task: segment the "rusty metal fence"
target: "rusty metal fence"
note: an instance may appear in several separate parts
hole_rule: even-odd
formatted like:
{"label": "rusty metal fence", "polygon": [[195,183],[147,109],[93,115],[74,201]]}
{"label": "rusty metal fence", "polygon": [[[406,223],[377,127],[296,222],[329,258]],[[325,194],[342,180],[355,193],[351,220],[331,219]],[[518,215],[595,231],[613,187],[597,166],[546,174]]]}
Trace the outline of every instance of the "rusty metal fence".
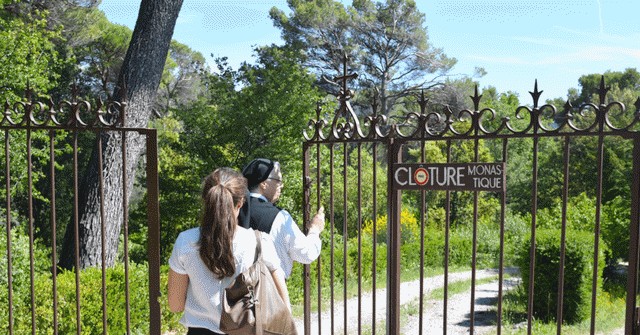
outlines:
{"label": "rusty metal fence", "polygon": [[[126,103],[109,102],[67,101],[55,103],[49,99],[40,101],[28,93],[23,101],[4,104],[0,128],[3,133],[2,167],[4,171],[2,199],[0,280],[0,330],[7,334],[133,333],[160,334],[160,271],[157,151],[156,129],[126,127],[125,119]],[[130,193],[133,176],[126,168],[132,159],[128,140],[135,137],[142,143],[145,162],[143,177],[146,182],[146,208],[147,240],[146,265],[132,264],[129,253],[129,203],[126,195]],[[95,259],[80,262],[81,253],[95,250],[83,250],[83,214],[80,208],[82,192],[97,194],[97,237]],[[88,163],[84,160],[94,148],[97,153],[97,180],[92,189],[87,190],[85,175]],[[118,183],[107,193],[104,172],[115,164]],[[108,147],[104,140],[109,137],[116,139],[115,152],[108,161],[103,160],[103,152]],[[108,201],[115,201],[117,211],[110,211],[105,208]],[[64,229],[70,241],[70,246],[62,246]],[[108,234],[116,228],[115,239]],[[65,269],[60,265],[64,262],[68,264]],[[73,252],[65,254],[64,248]]]}
{"label": "rusty metal fence", "polygon": [[[511,195],[506,182],[514,166],[526,163],[528,172],[526,186],[530,191],[530,225],[519,235],[533,241],[529,252],[530,268],[525,271],[532,279],[539,265],[535,258],[539,211],[539,201],[543,201],[539,173],[554,173],[561,182],[561,226],[557,320],[563,319],[564,281],[570,201],[569,191],[572,187],[571,157],[584,154],[576,144],[578,138],[592,138],[595,146],[586,148],[596,158],[590,163],[595,173],[592,178],[595,209],[591,233],[593,237],[589,305],[590,334],[595,334],[600,320],[596,296],[602,283],[602,195],[603,180],[611,171],[603,171],[606,146],[626,144],[633,146],[630,194],[622,194],[631,204],[628,231],[630,237],[626,278],[626,310],[621,312],[625,321],[619,325],[625,334],[638,334],[637,298],[638,266],[638,237],[640,213],[640,98],[633,107],[617,102],[606,103],[607,88],[603,77],[598,93],[599,103],[573,107],[568,103],[561,109],[538,102],[541,94],[535,83],[532,107],[522,106],[508,116],[489,108],[481,108],[481,95],[476,91],[472,97],[473,109],[453,111],[447,106],[432,104],[421,93],[416,96],[418,110],[397,116],[393,122],[386,116],[376,114],[377,106],[373,105],[371,114],[356,113],[351,105],[345,65],[341,91],[338,96],[339,106],[334,113],[324,112],[320,106],[304,135],[304,222],[308,222],[313,210],[324,205],[328,220],[322,255],[317,262],[304,268],[304,334],[439,334],[474,333],[481,324],[487,332],[487,320],[476,320],[488,311],[477,312],[478,306],[490,301],[476,295],[483,282],[479,275],[488,264],[493,268],[497,283],[496,300],[490,299],[492,309],[488,333],[501,334],[504,330],[504,296],[519,279],[511,264],[505,264],[505,254],[510,246],[505,243],[507,204]],[[471,246],[471,257],[463,260],[470,279],[464,283],[471,296],[467,299],[463,322],[452,319],[450,301],[455,292],[450,292],[454,276],[461,269],[450,265],[459,250],[452,249],[452,218],[464,215],[469,228],[466,240]],[[444,184],[462,182],[451,175],[445,176],[446,170],[477,163],[493,164],[482,168],[498,171],[496,176],[466,188],[448,188]],[[479,197],[485,194],[490,198],[497,214],[491,219],[493,230],[488,233],[500,243],[492,255],[478,249],[479,243],[489,235],[479,235],[479,221],[487,208],[479,208]],[[558,157],[555,171],[541,171],[539,153],[550,140],[560,143],[562,156]],[[522,333],[533,334],[535,285],[531,279],[525,291],[528,300],[527,313],[519,326]],[[523,148],[528,152],[528,162],[509,161],[509,151]],[[404,226],[405,212],[411,208],[418,225],[410,232]],[[480,143],[492,143],[494,161],[488,161]],[[465,215],[455,204],[463,196],[472,204]],[[626,125],[617,124],[610,119],[614,113],[628,116]],[[443,298],[432,298],[434,283],[439,280]],[[445,206],[439,210],[427,206],[437,196]],[[566,324],[557,321],[557,334],[561,334]],[[441,268],[436,277],[430,272],[429,267]],[[408,243],[408,233],[412,233],[418,242]],[[442,260],[436,267],[431,263],[434,257]],[[466,158],[451,153],[468,151]],[[434,311],[427,304],[440,306]],[[435,250],[426,243],[438,245]],[[412,261],[407,255],[417,255]]]}
{"label": "rusty metal fence", "polygon": [[[485,264],[495,264],[498,287],[491,333],[503,333],[503,300],[511,270],[505,262],[507,225],[506,220],[510,190],[505,186],[515,162],[509,160],[509,152],[515,147],[528,149],[531,224],[525,234],[533,241],[537,240],[540,193],[540,147],[551,139],[563,143],[556,173],[562,182],[560,255],[557,320],[563,320],[563,283],[571,175],[571,157],[578,138],[595,138],[593,183],[595,198],[591,299],[589,308],[590,334],[595,334],[599,320],[596,296],[601,282],[602,179],[612,172],[603,169],[607,145],[631,144],[630,194],[623,194],[630,202],[628,261],[623,329],[625,334],[638,334],[638,281],[640,208],[640,99],[624,125],[613,123],[608,116],[630,110],[620,102],[605,102],[608,89],[602,80],[598,103],[576,107],[566,104],[560,112],[555,106],[538,104],[541,92],[535,86],[532,107],[522,106],[510,117],[498,117],[500,111],[481,107],[481,95],[472,95],[473,109],[457,111],[430,103],[422,95],[416,100],[420,110],[401,115],[396,123],[377,113],[359,117],[351,106],[345,75],[336,114],[323,115],[320,106],[304,141],[304,223],[309,220],[312,207],[325,206],[329,223],[323,247],[326,253],[313,265],[304,267],[304,334],[402,334],[454,334],[457,326],[472,334],[479,325],[477,292]],[[4,132],[2,214],[0,293],[0,328],[11,334],[27,332],[38,333],[108,333],[112,324],[122,324],[121,332],[160,334],[160,288],[157,142],[155,129],[125,127],[125,106],[117,103],[60,102],[36,102],[29,97],[23,102],[4,105],[0,129]],[[104,134],[117,134],[121,139],[140,135],[145,143],[148,241],[145,291],[146,307],[141,317],[149,324],[142,330],[132,325],[132,301],[140,299],[140,292],[130,290],[138,284],[130,276],[127,196],[121,196],[122,254],[106,255],[107,232],[113,223],[101,212],[97,274],[100,288],[83,286],[84,274],[76,252],[71,270],[58,269],[62,247],[58,245],[60,226],[73,225],[75,250],[81,250],[78,234],[81,217],[78,208],[84,165],[77,157],[89,149],[78,144],[93,142],[100,153]],[[463,323],[452,324],[450,300],[452,279],[459,269],[450,266],[458,255],[452,247],[452,218],[465,216],[470,229],[467,241],[473,250],[466,261],[469,274],[468,312]],[[479,197],[490,193],[497,214],[493,232],[498,241],[497,253],[489,254],[477,249],[485,237],[479,229],[484,210]],[[446,171],[482,163],[485,170],[505,170],[469,188],[431,187],[437,184],[462,183]],[[429,271],[434,258],[442,259],[442,299],[429,298],[434,277]],[[535,285],[532,279],[526,289],[528,301],[524,332],[533,334]],[[401,228],[407,208],[413,208],[417,223],[412,231]],[[487,161],[480,142],[493,142],[495,161]],[[122,262],[122,277],[111,274],[107,258]],[[132,178],[123,167],[120,194],[127,194]],[[127,166],[127,141],[120,141],[120,167]],[[454,205],[464,196],[472,203],[469,214]],[[528,272],[532,278],[537,269],[533,242]],[[100,177],[98,208],[103,213],[105,197]],[[428,206],[438,196],[445,205],[439,212]],[[429,314],[427,305],[440,299],[439,313]],[[93,292],[99,301],[97,309],[87,309],[96,303],[87,300],[86,292]],[[458,158],[454,153],[463,146],[471,155]],[[60,185],[61,171],[67,174],[67,186]],[[111,162],[98,161],[98,172]],[[562,333],[564,323],[557,321],[557,333]],[[435,241],[439,248],[434,252],[429,244]],[[64,211],[68,216],[61,223],[59,215]],[[41,264],[42,254],[47,255],[47,264]],[[73,279],[61,281],[63,273]],[[408,252],[418,258],[403,258]],[[414,286],[405,285],[409,280],[417,282]],[[41,243],[45,236],[51,243]],[[405,243],[412,238],[418,243]]]}

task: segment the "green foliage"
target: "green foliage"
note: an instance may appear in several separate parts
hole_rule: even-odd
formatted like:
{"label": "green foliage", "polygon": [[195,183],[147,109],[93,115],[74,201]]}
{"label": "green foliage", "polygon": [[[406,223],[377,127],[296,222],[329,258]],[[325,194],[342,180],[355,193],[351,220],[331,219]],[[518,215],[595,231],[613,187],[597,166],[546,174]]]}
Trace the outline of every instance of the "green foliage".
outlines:
{"label": "green foliage", "polygon": [[0,100],[17,101],[28,86],[38,92],[48,92],[56,83],[58,76],[56,69],[63,63],[54,47],[61,37],[60,32],[47,29],[46,13],[35,13],[21,17],[1,15],[0,20],[0,49],[7,51],[0,59]]}
{"label": "green foliage", "polygon": [[[563,321],[572,324],[582,321],[588,316],[590,303],[593,271],[593,250],[594,240],[592,233],[573,230],[567,230],[564,270]],[[533,317],[546,321],[554,320],[557,316],[558,289],[561,240],[561,232],[556,229],[540,229],[536,231],[535,254],[535,268],[533,306]],[[518,252],[518,264],[520,268],[523,288],[527,288],[531,279],[529,270],[530,260],[531,239],[522,245]],[[598,269],[602,269],[604,264],[603,257],[599,257]]]}
{"label": "green foliage", "polygon": [[[35,311],[35,322],[38,333],[53,333],[53,287],[54,283],[51,273],[51,260],[46,248],[36,241],[33,248],[34,270],[34,282],[30,280],[30,245],[28,236],[14,228],[11,232],[12,274],[12,291],[13,331],[20,334],[31,332],[31,323],[32,307]],[[103,297],[102,288],[102,268],[89,268],[80,272],[80,323],[83,334],[102,334]],[[132,334],[145,334],[149,326],[149,301],[148,268],[146,264],[131,263],[128,268],[129,288],[130,327]],[[126,334],[125,267],[121,263],[105,271],[107,327],[109,333]],[[76,333],[76,272],[72,270],[59,272],[55,281],[56,288],[58,328],[58,332],[62,334]],[[0,263],[0,307],[0,320],[8,320],[9,303],[8,298],[7,262],[4,258]],[[161,299],[163,330],[169,330],[179,328],[177,322],[179,315],[168,312],[167,299]],[[0,235],[0,253],[6,256],[7,236],[4,231]],[[160,288],[166,291],[167,279],[167,268],[162,268]],[[8,333],[9,322],[1,322],[0,332]],[[32,284],[34,294],[32,298],[31,291]],[[33,297],[35,305],[30,304]]]}
{"label": "green foliage", "polygon": [[[495,112],[495,116],[487,111],[484,112],[480,122],[487,131],[492,132],[496,130],[502,124],[505,117],[509,117],[510,123],[515,129],[522,129],[530,121],[528,116],[523,115],[522,119],[513,117],[516,113],[517,108],[521,105],[516,93],[509,91],[505,93],[498,93],[494,86],[483,89],[480,109],[490,108]],[[498,158],[502,156],[502,141],[488,141],[496,144],[489,149],[492,150],[493,156]]]}
{"label": "green foliage", "polygon": [[156,99],[156,104],[161,114],[166,115],[172,110],[177,108],[189,106],[204,94],[205,88],[202,82],[206,67],[206,61],[203,55],[199,52],[194,51],[185,45],[173,40],[171,43],[161,81],[158,90],[158,95]]}
{"label": "green foliage", "polygon": [[[625,321],[625,301],[624,297],[616,297],[611,295],[606,292],[601,292],[596,296],[595,327],[595,334],[615,334],[621,332],[621,326]],[[525,287],[520,286],[509,291],[504,295],[503,306],[503,328],[502,334],[509,335],[521,335],[527,333],[527,293]],[[562,334],[571,335],[577,335],[590,334],[592,327],[591,318],[588,318],[579,323],[573,324],[562,323]],[[557,334],[557,323],[536,319],[532,319],[532,334]]]}
{"label": "green foliage", "polygon": [[505,264],[508,265],[514,265],[518,256],[518,250],[526,241],[530,233],[531,222],[530,217],[523,216],[508,209],[505,216],[504,230],[505,236],[504,250]]}
{"label": "green foliage", "polygon": [[[5,113],[15,122],[26,122],[25,107],[21,103],[28,99],[34,99],[36,94],[44,94],[43,98],[46,99],[49,92],[57,83],[59,76],[58,71],[65,62],[54,47],[63,41],[58,29],[48,29],[47,23],[48,13],[39,11],[20,13],[9,12],[2,7],[0,11],[0,49],[4,51],[0,59],[0,101],[7,102]],[[44,178],[48,165],[48,148],[43,149],[43,145],[48,145],[48,133],[43,132],[14,131],[7,133],[6,143],[9,149],[9,167],[11,178],[10,196],[6,194],[6,188],[0,189],[0,198],[11,196],[13,200],[13,209],[25,214],[28,207],[28,192],[32,193],[34,201],[46,201],[39,187],[33,187]],[[31,150],[32,172],[28,174],[27,138],[31,137]],[[0,166],[4,171],[7,159],[4,149],[0,154]],[[35,113],[38,120],[43,119],[45,113]],[[28,183],[31,176],[32,185]]]}
{"label": "green foliage", "polygon": [[316,102],[323,98],[313,85],[313,78],[299,63],[294,52],[273,46],[256,49],[259,57],[256,65],[243,64],[240,70],[236,71],[226,66],[224,59],[219,60],[218,72],[207,76],[205,80],[209,88],[206,98],[190,107],[176,112],[176,118],[184,123],[185,131],[190,136],[185,136],[185,149],[201,157],[207,169],[217,166],[241,167],[255,157],[268,157],[279,161],[284,164],[300,159],[302,136],[301,129],[313,115]]}
{"label": "green foliage", "polygon": [[[337,286],[341,283],[345,277],[345,269],[350,276],[352,267],[347,266],[346,269],[342,266],[345,253],[345,242],[340,234],[331,234],[331,228],[327,227],[321,235],[322,245],[320,257],[310,265],[312,285],[313,289],[317,289],[318,269],[320,272],[322,289],[328,289],[332,279]],[[295,262],[291,275],[287,282],[291,303],[292,305],[301,304],[304,298],[303,291],[303,265],[299,263]],[[333,259],[334,265],[330,264]]]}
{"label": "green foliage", "polygon": [[[532,139],[515,139],[508,142],[507,179],[507,201],[509,206],[518,213],[527,213],[531,211],[532,202],[533,174],[533,159],[534,143]],[[551,207],[556,199],[562,195],[563,179],[563,156],[561,138],[544,138],[539,140],[537,145],[538,155],[537,203],[539,209]]]}
{"label": "green foliage", "polygon": [[[322,160],[319,167],[321,176],[320,185],[313,185],[320,188],[321,203],[325,206],[325,210],[328,218],[332,208],[335,227],[339,233],[353,238],[366,221],[386,211],[387,195],[386,181],[387,177],[387,170],[378,162],[374,162],[371,147],[365,144],[358,151],[358,146],[343,145],[334,145],[332,159],[330,153],[330,147],[320,146]],[[311,176],[315,178],[318,167],[316,160],[312,158],[311,169]],[[315,205],[316,197],[316,188],[311,191],[311,203]],[[377,203],[377,213],[373,213],[373,201],[375,195]],[[317,148],[311,151],[310,157],[315,157]],[[346,203],[342,196],[335,196],[346,192]],[[333,208],[329,207],[330,199],[334,199]],[[375,190],[374,189],[374,167],[376,171]],[[362,168],[358,170],[358,161]]]}
{"label": "green foliage", "polygon": [[589,74],[581,76],[578,80],[581,89],[579,99],[575,104],[592,102],[592,97],[599,89],[602,76],[604,76],[606,86],[612,86],[615,84],[621,89],[629,89],[638,90],[640,83],[640,73],[634,68],[626,68],[623,72],[617,71],[607,71],[603,74]]}
{"label": "green foliage", "polygon": [[[410,243],[420,239],[420,229],[418,221],[408,210],[404,209],[401,212],[400,225],[401,243]],[[376,218],[375,233],[378,241],[388,243],[387,234],[387,229],[388,217],[384,214]],[[366,234],[369,236],[373,236],[374,232],[373,220],[366,220],[362,229],[362,233]]]}
{"label": "green foliage", "polygon": [[95,21],[87,22],[87,28],[78,32],[77,38],[79,44],[73,51],[76,58],[82,69],[80,74],[83,78],[82,82],[87,94],[98,95],[104,98],[111,97],[131,39],[132,33],[128,27],[109,22],[103,12],[93,9],[76,9],[76,15],[85,15],[90,12]]}
{"label": "green foliage", "polygon": [[603,211],[602,238],[607,247],[605,251],[607,254],[607,263],[616,265],[619,260],[627,261],[629,256],[630,238],[630,210],[631,206],[629,197],[618,196],[603,207]]}
{"label": "green foliage", "polygon": [[[329,0],[315,1],[288,1],[290,12],[289,17],[283,10],[273,7],[270,12],[274,25],[281,30],[286,45],[302,53],[304,63],[320,77],[341,74],[343,58],[346,54],[351,58],[350,67],[361,75],[356,88],[365,96],[379,95],[381,114],[391,115],[406,99],[401,99],[417,88],[428,86],[436,86],[437,78],[447,73],[456,62],[455,58],[449,58],[439,49],[429,44],[425,27],[425,16],[417,8],[415,1],[410,0],[375,2],[367,0],[354,1],[347,9],[341,2]],[[337,92],[337,85],[320,80],[327,92]]]}
{"label": "green foliage", "polygon": [[[614,264],[619,260],[625,260],[628,258],[629,248],[630,200],[628,197],[618,196],[615,199],[603,205],[601,210],[600,227],[604,244],[600,246],[606,254],[608,263]],[[567,205],[567,226],[569,229],[580,230],[592,233],[595,231],[596,214],[596,207],[595,198],[588,197],[584,192],[576,196],[570,198]],[[538,215],[538,227],[554,229],[560,229],[562,224],[562,201],[556,198],[553,207],[539,210]]]}
{"label": "green foliage", "polygon": [[288,49],[273,46],[256,49],[259,59],[256,65],[243,64],[239,72],[239,82],[243,87],[238,94],[235,105],[222,116],[225,129],[236,129],[225,134],[236,142],[236,163],[246,163],[250,157],[270,157],[284,163],[300,160],[302,148],[300,144],[302,140],[301,128],[314,115],[315,105],[323,97],[313,84],[314,78],[307,70],[300,65],[296,53]]}
{"label": "green foliage", "polygon": [[[595,220],[596,208],[595,199],[589,197],[584,193],[577,196],[569,198],[566,208],[567,224],[567,228],[589,232],[594,232]],[[538,211],[538,218],[537,227],[552,229],[560,229],[562,226],[562,208],[563,204],[561,198],[555,198],[553,207],[542,209]]]}
{"label": "green foliage", "polygon": [[[158,158],[159,186],[160,190],[159,199],[161,234],[161,262],[166,263],[172,250],[172,246],[179,232],[199,225],[198,216],[201,205],[200,193],[203,174],[202,161],[192,153],[185,151],[183,139],[184,131],[180,122],[170,115],[152,121],[152,126],[158,130]],[[147,259],[147,204],[148,200],[145,193],[142,199],[132,199],[129,233],[130,239],[130,257],[135,262],[141,262]]]}
{"label": "green foliage", "polygon": [[[15,278],[21,279],[13,281],[14,288],[18,290],[23,289],[29,290],[29,275],[31,263],[31,259],[30,240],[28,232],[28,227],[23,226],[11,227],[8,241],[6,227],[3,221],[0,225],[0,253],[2,256],[0,263],[0,283],[3,288],[7,287],[8,283],[8,270],[7,247],[8,242],[11,244],[11,254],[12,272]],[[39,244],[35,244],[33,249],[34,269],[37,272],[45,272],[50,268],[51,260],[44,248],[38,248]],[[6,290],[0,288],[0,294],[7,294]],[[5,215],[4,210],[2,214]]]}

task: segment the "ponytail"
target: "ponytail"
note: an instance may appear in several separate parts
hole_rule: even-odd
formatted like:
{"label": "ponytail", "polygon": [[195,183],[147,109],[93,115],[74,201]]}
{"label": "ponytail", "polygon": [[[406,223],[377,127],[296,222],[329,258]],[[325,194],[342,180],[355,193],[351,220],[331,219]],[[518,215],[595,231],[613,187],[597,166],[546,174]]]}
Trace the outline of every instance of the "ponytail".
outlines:
{"label": "ponytail", "polygon": [[232,244],[233,238],[237,224],[237,218],[234,210],[243,202],[246,186],[246,180],[240,173],[228,168],[219,168],[205,178],[202,194],[203,202],[203,210],[200,228],[200,256],[207,267],[220,279],[231,276],[235,273],[235,261]]}

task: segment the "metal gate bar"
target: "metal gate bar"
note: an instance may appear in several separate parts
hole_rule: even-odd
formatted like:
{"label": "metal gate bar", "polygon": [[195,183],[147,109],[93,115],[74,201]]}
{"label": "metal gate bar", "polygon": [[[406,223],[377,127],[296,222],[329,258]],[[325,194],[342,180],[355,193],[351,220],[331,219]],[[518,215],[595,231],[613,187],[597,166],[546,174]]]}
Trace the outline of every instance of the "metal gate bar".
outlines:
{"label": "metal gate bar", "polygon": [[[604,136],[598,136],[597,153],[597,174],[596,197],[595,228],[594,226],[594,268],[592,282],[592,289],[591,328],[591,335],[595,335],[596,319],[596,291],[598,283],[598,275],[599,271],[598,267],[600,234],[601,226],[602,197],[603,187],[604,151]],[[599,131],[602,133],[604,129],[604,118],[599,115],[601,119],[599,123]]]}
{"label": "metal gate bar", "polygon": [[[506,201],[506,192],[501,192],[500,195],[501,202],[500,221],[500,235],[499,258],[499,277],[498,282],[497,323],[497,335],[501,335],[502,331],[502,307],[503,291],[504,269],[504,252],[505,230]],[[502,142],[502,161],[506,166],[508,159],[508,139],[504,138]]]}
{"label": "metal gate bar", "polygon": [[564,275],[566,244],[567,216],[567,206],[569,198],[569,174],[570,138],[565,137],[563,155],[563,189],[562,198],[563,200],[561,218],[561,234],[560,241],[561,245],[558,282],[557,320],[557,333],[560,334],[562,325],[563,315],[564,281]]}
{"label": "metal gate bar", "polygon": [[[4,131],[5,179],[6,256],[7,274],[8,314],[7,325],[9,334],[14,334],[16,330],[14,271],[12,235],[12,201],[11,150],[14,138],[11,134],[24,134],[26,169],[26,219],[29,243],[28,255],[29,259],[28,292],[30,296],[30,323],[31,333],[36,334],[42,315],[38,315],[37,304],[35,257],[35,233],[34,192],[37,186],[35,182],[34,150],[41,150],[49,161],[41,167],[49,179],[42,182],[51,189],[47,191],[49,204],[45,211],[49,216],[47,222],[51,231],[51,306],[52,333],[59,334],[61,322],[69,324],[70,320],[61,320],[58,277],[57,234],[58,191],[56,185],[56,141],[60,133],[67,133],[70,140],[70,164],[72,189],[71,224],[75,231],[71,239],[75,246],[74,269],[75,283],[75,326],[77,335],[82,333],[82,297],[79,256],[80,249],[79,226],[79,134],[84,133],[95,133],[98,137],[98,169],[102,171],[105,164],[102,160],[102,135],[109,132],[121,134],[123,141],[129,133],[136,133],[146,138],[146,159],[148,246],[147,252],[149,288],[149,334],[159,335],[161,331],[160,288],[160,235],[158,202],[157,133],[154,129],[128,128],[121,124],[106,124],[103,108],[118,108],[124,116],[123,104],[112,102],[105,104],[99,103],[94,110],[88,102],[62,102],[56,105],[50,100],[46,103],[32,101],[29,92],[26,101],[13,104],[5,103],[0,128]],[[104,178],[100,172],[99,182],[100,252],[101,264],[100,268],[101,318],[103,333],[108,331],[107,277],[106,252],[106,237],[107,227],[105,207]],[[126,333],[131,334],[131,316],[129,276],[128,215],[128,200],[123,196],[122,203],[123,213],[125,298]],[[123,194],[127,194],[127,178],[126,167],[127,144],[122,141],[122,183]],[[81,113],[94,112],[94,122],[85,123],[81,120]],[[42,133],[44,139],[35,136]],[[42,141],[42,147],[35,146]]]}
{"label": "metal gate bar", "polygon": [[[377,232],[377,182],[377,167],[376,163],[378,160],[377,152],[378,146],[378,142],[373,142],[372,145],[373,150],[372,159],[373,180],[372,205],[372,231]],[[377,234],[373,234],[372,253],[372,292],[376,292],[377,286],[376,279],[377,281]],[[376,313],[375,315],[376,307],[376,295],[372,294],[372,325],[371,323],[372,330],[372,335],[376,335]],[[374,105],[374,116],[376,110]]]}
{"label": "metal gate bar", "polygon": [[639,318],[637,305],[638,279],[638,263],[640,259],[639,248],[640,222],[640,137],[636,135],[633,139],[634,143],[633,150],[633,163],[632,184],[631,191],[630,240],[629,261],[627,283],[627,291],[625,327],[625,334],[630,335],[636,335],[640,332],[638,325]]}
{"label": "metal gate bar", "polygon": [[[391,184],[393,166],[403,162],[403,146],[410,142],[420,142],[420,162],[427,163],[424,148],[427,141],[446,141],[447,162],[451,162],[452,141],[473,141],[473,162],[479,162],[479,140],[502,140],[502,163],[506,166],[510,139],[531,139],[531,217],[527,296],[527,333],[532,334],[535,290],[537,237],[539,201],[543,193],[539,191],[540,147],[541,139],[564,141],[562,165],[562,192],[559,281],[557,290],[556,333],[561,334],[563,322],[565,271],[567,252],[568,207],[570,183],[570,158],[573,138],[597,137],[597,175],[593,257],[593,267],[590,320],[590,333],[595,335],[600,252],[599,244],[601,224],[604,154],[604,138],[616,136],[634,140],[629,260],[630,264],[627,278],[625,334],[637,334],[639,308],[636,308],[639,253],[640,216],[640,142],[637,127],[640,122],[640,98],[635,105],[637,111],[628,125],[617,127],[608,120],[607,113],[612,109],[626,110],[621,102],[605,103],[608,90],[602,77],[598,92],[600,102],[581,105],[577,116],[583,116],[583,108],[594,111],[595,118],[587,128],[579,128],[571,112],[574,108],[568,102],[560,114],[552,104],[539,105],[540,92],[536,84],[532,93],[533,107],[521,106],[516,111],[517,120],[527,115],[529,123],[523,127],[513,125],[508,118],[503,118],[494,129],[486,130],[481,119],[487,114],[492,121],[497,114],[490,108],[480,109],[480,97],[477,86],[473,97],[473,110],[462,110],[454,113],[446,106],[444,112],[426,110],[427,102],[422,95],[419,101],[420,113],[407,113],[399,123],[387,125],[387,118],[376,114],[375,100],[373,106],[373,114],[365,117],[366,129],[361,127],[358,115],[352,108],[348,100],[353,96],[347,88],[346,81],[356,75],[347,75],[346,60],[343,67],[344,75],[334,79],[342,83],[342,89],[338,95],[339,107],[330,123],[319,118],[308,123],[314,134],[309,135],[305,131],[305,146],[316,144],[317,163],[320,167],[320,145],[330,146],[330,168],[329,194],[331,229],[331,280],[331,334],[336,331],[334,314],[334,242],[335,238],[334,173],[342,173],[342,236],[343,268],[347,272],[347,203],[354,195],[347,192],[350,185],[347,168],[353,166],[348,151],[357,148],[357,219],[358,304],[357,311],[357,332],[362,333],[362,281],[361,277],[362,247],[362,142],[373,142],[374,173],[378,159],[387,166],[387,301],[386,334],[400,333],[400,228],[402,193]],[[469,330],[473,334],[475,325],[475,294],[477,281],[479,208],[479,190],[473,190],[473,200],[470,321]],[[428,217],[425,190],[420,192],[420,271],[419,334],[423,333],[424,319],[424,279],[425,227]],[[501,333],[502,324],[506,195],[504,188],[500,195],[500,228],[497,333]],[[446,195],[444,287],[443,334],[447,333],[447,313],[449,273],[452,192],[447,190]],[[345,334],[349,320],[347,312],[346,276],[343,280],[343,320]],[[334,148],[342,149],[342,170],[334,171]],[[374,184],[374,211],[372,218],[374,231],[377,218],[376,188]],[[376,292],[375,273],[376,237],[374,233],[373,287]],[[459,130],[456,125],[461,124],[463,117],[471,121],[470,127]],[[377,157],[378,146],[386,148],[386,157]],[[554,118],[551,126],[542,119],[550,112]],[[305,332],[310,333],[309,320],[305,318]],[[373,313],[372,332],[376,331],[375,313]],[[400,127],[412,128],[405,134]],[[322,128],[331,125],[327,135]],[[315,181],[320,188],[320,174]]]}

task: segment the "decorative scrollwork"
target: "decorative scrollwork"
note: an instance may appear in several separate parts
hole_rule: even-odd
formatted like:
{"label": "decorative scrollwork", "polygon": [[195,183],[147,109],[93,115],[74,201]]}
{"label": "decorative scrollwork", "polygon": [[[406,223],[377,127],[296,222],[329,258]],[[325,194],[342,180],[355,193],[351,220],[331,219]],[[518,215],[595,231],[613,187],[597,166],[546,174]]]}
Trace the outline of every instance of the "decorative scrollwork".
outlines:
{"label": "decorative scrollwork", "polygon": [[[363,116],[363,124],[369,128],[367,134],[363,133],[360,123],[349,102],[354,93],[346,88],[347,80],[357,77],[356,73],[335,78],[342,81],[342,89],[338,97],[340,104],[331,123],[320,119],[319,112],[317,120],[309,122],[309,127],[314,129],[314,136],[309,136],[305,131],[305,140],[310,141],[346,141],[362,139],[374,139],[397,138],[405,140],[419,140],[455,138],[491,138],[515,135],[519,137],[548,136],[556,136],[566,134],[604,135],[611,132],[622,136],[624,132],[634,133],[640,131],[640,98],[636,99],[634,113],[627,113],[627,108],[622,102],[616,101],[605,103],[609,88],[605,86],[603,76],[598,90],[599,104],[587,103],[574,107],[569,100],[560,109],[551,104],[538,104],[543,91],[539,90],[537,80],[531,93],[533,105],[529,106],[521,105],[514,111],[502,111],[491,108],[480,108],[482,95],[478,94],[478,87],[470,98],[473,104],[473,109],[465,109],[455,112],[447,105],[431,104],[424,96],[423,90],[418,98],[419,112],[408,111],[402,115],[396,115],[392,118],[377,114],[377,105],[375,99],[373,105],[373,114]],[[329,136],[324,136],[323,129],[330,124]],[[346,64],[344,70],[346,74]]]}
{"label": "decorative scrollwork", "polygon": [[39,100],[27,89],[24,100],[11,103],[7,100],[4,104],[0,126],[5,127],[62,128],[107,128],[124,127],[124,119],[126,102],[109,101],[103,102],[100,98],[95,105],[88,101],[64,100],[56,103],[50,98]]}

